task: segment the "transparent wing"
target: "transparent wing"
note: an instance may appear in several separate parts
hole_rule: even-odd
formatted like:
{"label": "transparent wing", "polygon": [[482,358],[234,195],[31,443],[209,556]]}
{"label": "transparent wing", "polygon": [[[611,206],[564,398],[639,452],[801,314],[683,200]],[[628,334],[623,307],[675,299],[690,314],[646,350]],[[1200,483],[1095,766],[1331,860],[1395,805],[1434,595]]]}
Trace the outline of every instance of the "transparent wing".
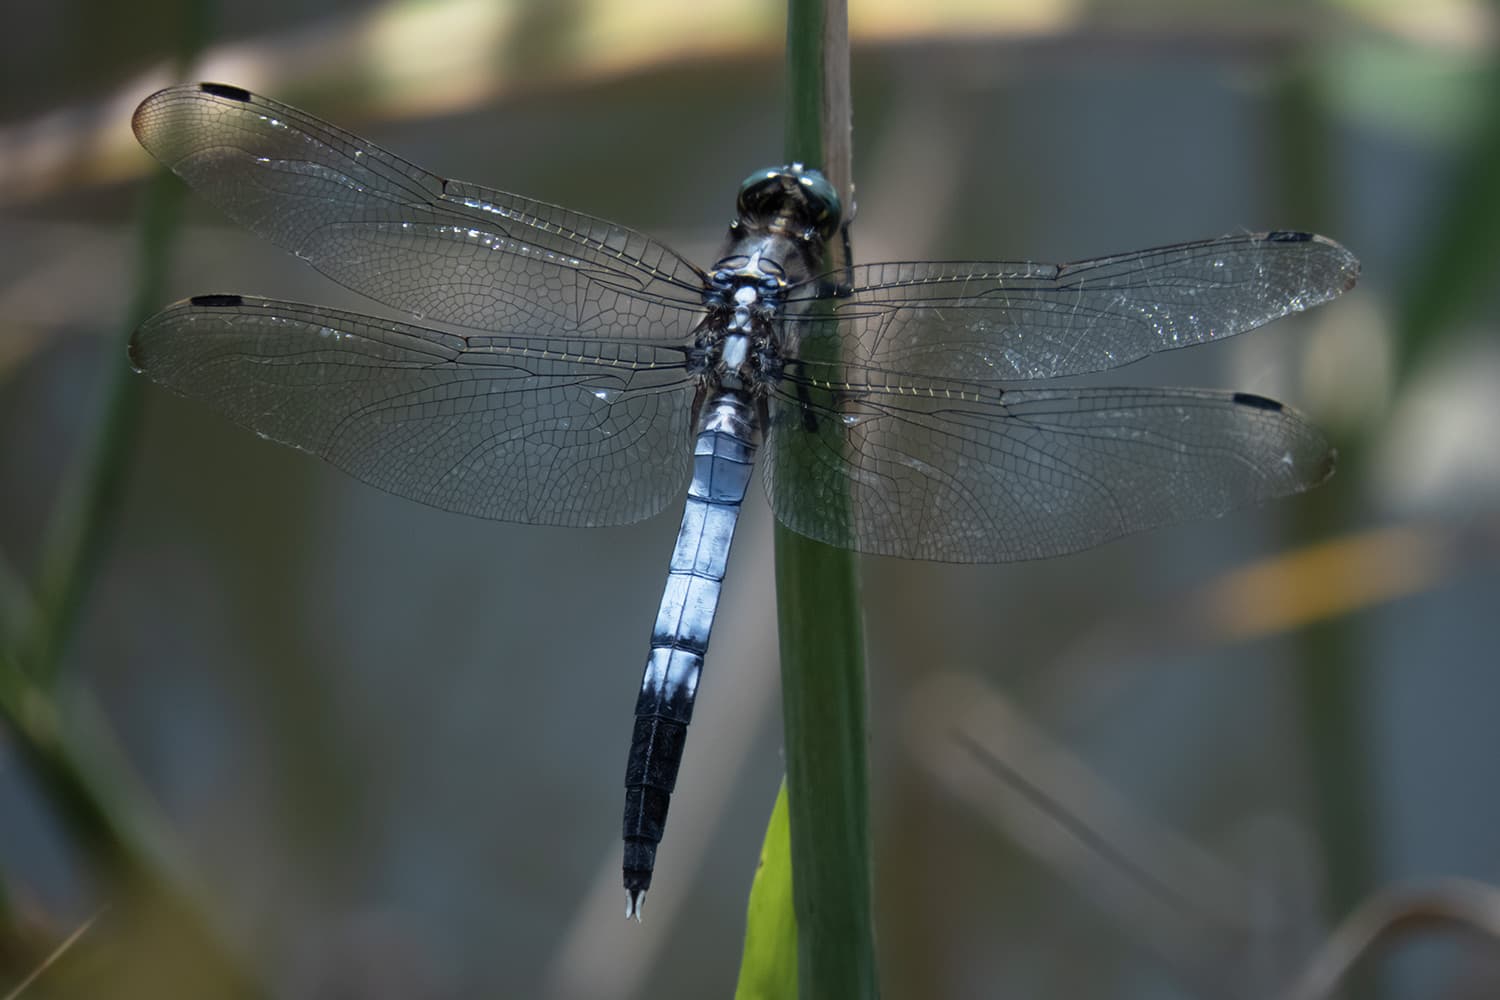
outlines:
{"label": "transparent wing", "polygon": [[1174,389],[1094,388],[1001,390],[974,383],[954,383],[915,390],[878,383],[856,387],[823,378],[835,371],[801,363],[770,401],[771,426],[764,481],[775,515],[790,528],[820,541],[872,554],[955,562],[998,562],[1054,556],[1090,547],[1132,532],[1227,511],[1307,489],[1330,475],[1335,455],[1320,432],[1277,402],[1248,394]]}
{"label": "transparent wing", "polygon": [[1153,353],[1229,337],[1332,299],[1353,285],[1360,271],[1357,259],[1339,244],[1313,234],[1276,232],[1224,237],[1061,265],[987,262],[924,262],[871,264],[852,268],[853,293],[831,302],[833,320],[811,316],[787,321],[792,349],[810,340],[841,336],[848,359],[875,368],[926,378],[1011,382],[1081,374],[1115,368]]}
{"label": "transparent wing", "polygon": [[314,306],[226,295],[204,296],[175,304],[147,321],[132,337],[129,356],[138,370],[177,393],[207,403],[261,436],[314,453],[375,487],[443,509],[500,520],[570,526],[628,523],[650,516],[681,495],[690,471],[693,383],[683,367],[683,350],[629,341],[563,341],[533,337],[461,336]]}
{"label": "transparent wing", "polygon": [[546,335],[603,337],[680,342],[701,315],[702,272],[671,250],[632,230],[551,205],[433,175],[352,134],[288,106],[226,85],[203,84],[162,90],[142,102],[132,125],[142,146],[238,223],[289,250],[346,287],[419,318],[475,329]]}

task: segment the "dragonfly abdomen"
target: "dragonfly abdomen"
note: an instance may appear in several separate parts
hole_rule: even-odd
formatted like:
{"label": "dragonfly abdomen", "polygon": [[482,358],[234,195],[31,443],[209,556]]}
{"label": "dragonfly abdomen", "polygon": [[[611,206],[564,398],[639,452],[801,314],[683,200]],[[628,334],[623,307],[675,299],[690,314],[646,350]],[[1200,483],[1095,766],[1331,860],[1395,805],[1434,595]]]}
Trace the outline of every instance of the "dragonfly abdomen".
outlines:
{"label": "dragonfly abdomen", "polygon": [[694,454],[694,473],[657,618],[638,701],[626,776],[624,882],[627,893],[627,916],[639,917],[641,901],[651,881],[657,844],[661,839],[722,585],[729,549],[752,470],[760,435],[754,408],[744,393],[723,390],[710,399],[700,415]]}

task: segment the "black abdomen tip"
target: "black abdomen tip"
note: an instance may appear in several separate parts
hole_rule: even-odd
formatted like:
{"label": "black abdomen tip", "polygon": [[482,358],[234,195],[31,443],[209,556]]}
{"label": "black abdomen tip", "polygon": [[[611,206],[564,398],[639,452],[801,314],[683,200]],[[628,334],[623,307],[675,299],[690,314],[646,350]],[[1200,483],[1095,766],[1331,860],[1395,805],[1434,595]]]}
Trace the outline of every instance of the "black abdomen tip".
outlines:
{"label": "black abdomen tip", "polygon": [[200,83],[200,88],[203,92],[228,99],[244,102],[248,102],[252,96],[249,91],[236,86],[209,82]]}
{"label": "black abdomen tip", "polygon": [[656,843],[626,837],[623,870],[623,882],[627,895],[627,917],[640,918],[640,908],[643,898],[651,884],[656,850]]}
{"label": "black abdomen tip", "polygon": [[191,305],[201,307],[214,308],[237,307],[243,305],[243,297],[236,294],[209,294],[192,297],[189,301]]}

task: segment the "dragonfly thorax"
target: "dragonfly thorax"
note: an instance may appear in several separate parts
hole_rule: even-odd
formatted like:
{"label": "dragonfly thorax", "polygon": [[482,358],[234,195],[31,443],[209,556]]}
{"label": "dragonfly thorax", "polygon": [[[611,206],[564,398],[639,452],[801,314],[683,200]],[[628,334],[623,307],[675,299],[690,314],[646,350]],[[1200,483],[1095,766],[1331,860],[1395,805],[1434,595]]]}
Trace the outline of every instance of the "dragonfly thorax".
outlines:
{"label": "dragonfly thorax", "polygon": [[732,277],[716,270],[715,278],[725,277],[724,285],[733,290],[709,296],[707,316],[701,326],[697,345],[700,375],[711,385],[735,391],[756,392],[780,367],[776,320],[781,308],[780,285],[750,278],[742,272]]}
{"label": "dragonfly thorax", "polygon": [[837,231],[840,217],[839,200],[831,185],[819,172],[795,164],[757,171],[743,182],[737,201],[738,218],[730,225],[727,244],[719,261],[712,267],[703,295],[707,308],[749,306],[745,290],[754,290],[758,306],[772,317],[779,312],[789,289],[811,278],[821,269],[827,240]]}

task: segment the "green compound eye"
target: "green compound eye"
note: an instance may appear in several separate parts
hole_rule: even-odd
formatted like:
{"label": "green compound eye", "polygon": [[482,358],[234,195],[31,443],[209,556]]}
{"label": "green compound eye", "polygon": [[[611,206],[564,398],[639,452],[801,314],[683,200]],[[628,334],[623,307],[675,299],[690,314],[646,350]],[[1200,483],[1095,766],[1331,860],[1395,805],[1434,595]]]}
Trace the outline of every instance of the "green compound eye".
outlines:
{"label": "green compound eye", "polygon": [[815,228],[826,239],[836,232],[841,216],[840,200],[833,187],[819,171],[796,164],[757,170],[748,176],[741,185],[736,207],[741,215],[759,218],[767,218],[782,214],[793,215]]}

